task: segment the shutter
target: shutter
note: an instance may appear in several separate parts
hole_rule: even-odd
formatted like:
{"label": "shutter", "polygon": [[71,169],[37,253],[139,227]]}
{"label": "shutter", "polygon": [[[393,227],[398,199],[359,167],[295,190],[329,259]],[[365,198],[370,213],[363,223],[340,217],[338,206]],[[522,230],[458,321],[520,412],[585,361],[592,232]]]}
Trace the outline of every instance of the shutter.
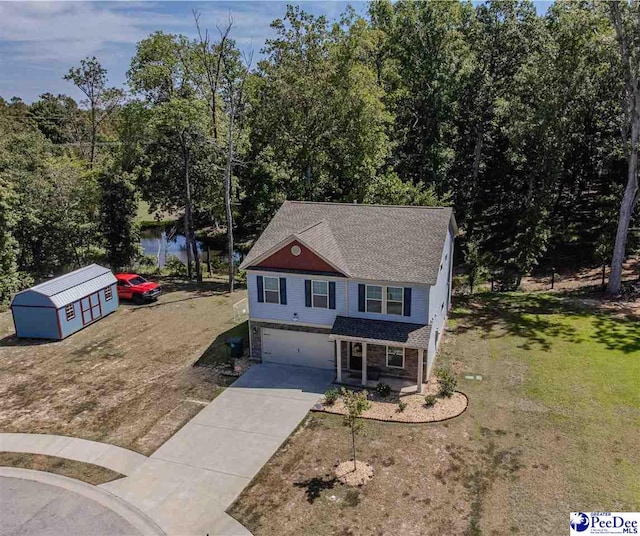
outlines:
{"label": "shutter", "polygon": [[280,303],[286,305],[287,303],[286,278],[280,278]]}
{"label": "shutter", "polygon": [[335,282],[331,281],[329,283],[329,309],[336,309],[336,298],[335,294],[336,290],[336,286]]}
{"label": "shutter", "polygon": [[404,310],[403,312],[404,316],[411,316],[411,294],[412,289],[409,287],[405,287],[404,290]]}
{"label": "shutter", "polygon": [[363,284],[359,284],[358,287],[358,311],[361,312],[365,312],[365,285]]}
{"label": "shutter", "polygon": [[312,306],[311,293],[311,280],[305,280],[305,305],[306,307],[310,307]]}
{"label": "shutter", "polygon": [[263,280],[263,276],[258,276],[256,277],[257,281],[257,290],[258,294],[257,299],[258,302],[264,302],[264,293]]}

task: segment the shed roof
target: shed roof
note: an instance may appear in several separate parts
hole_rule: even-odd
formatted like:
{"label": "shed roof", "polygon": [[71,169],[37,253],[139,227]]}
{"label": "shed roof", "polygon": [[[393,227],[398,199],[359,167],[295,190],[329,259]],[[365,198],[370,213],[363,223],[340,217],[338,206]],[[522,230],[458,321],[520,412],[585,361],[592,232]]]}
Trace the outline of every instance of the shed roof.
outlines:
{"label": "shed roof", "polygon": [[76,301],[108,286],[116,283],[116,279],[110,269],[96,264],[93,264],[36,285],[17,294],[12,301],[12,306],[47,306],[59,308]]}
{"label": "shed roof", "polygon": [[452,209],[447,207],[395,206],[285,201],[253,247],[241,265],[242,269],[257,265],[264,257],[280,245],[284,245],[293,236],[300,238],[352,278],[396,282],[408,282],[422,284],[436,284],[443,249],[450,226],[456,231],[456,225]]}

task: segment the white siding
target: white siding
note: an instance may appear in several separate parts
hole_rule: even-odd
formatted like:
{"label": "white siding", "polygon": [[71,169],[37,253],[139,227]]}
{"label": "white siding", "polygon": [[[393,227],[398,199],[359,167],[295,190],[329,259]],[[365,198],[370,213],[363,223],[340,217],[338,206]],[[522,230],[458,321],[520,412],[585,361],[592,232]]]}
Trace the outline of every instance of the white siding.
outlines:
{"label": "white siding", "polygon": [[345,282],[341,280],[334,280],[336,284],[336,309],[326,309],[309,307],[305,307],[305,279],[326,280],[319,276],[295,276],[291,274],[273,273],[267,275],[274,277],[285,277],[287,281],[287,305],[258,302],[257,297],[257,273],[248,273],[248,293],[250,317],[256,319],[275,320],[289,322],[293,322],[293,314],[297,313],[298,322],[303,323],[321,325],[331,327],[337,315],[346,315],[345,296]]}
{"label": "white siding", "polygon": [[[429,286],[412,286],[411,311],[411,316],[391,315],[376,313],[359,312],[358,307],[358,284],[372,284],[371,282],[351,280],[348,282],[349,288],[348,317],[365,318],[375,320],[386,320],[398,322],[405,322],[423,324],[427,324],[427,312],[429,296]],[[400,284],[388,285],[391,286],[403,286]]]}
{"label": "white siding", "polygon": [[430,340],[427,355],[427,373],[430,374],[436,351],[436,331],[441,336],[448,313],[448,304],[451,280],[451,270],[453,251],[453,231],[450,229],[444,246],[441,258],[441,266],[438,276],[436,285],[430,287],[429,302],[429,312],[428,319],[432,326]]}

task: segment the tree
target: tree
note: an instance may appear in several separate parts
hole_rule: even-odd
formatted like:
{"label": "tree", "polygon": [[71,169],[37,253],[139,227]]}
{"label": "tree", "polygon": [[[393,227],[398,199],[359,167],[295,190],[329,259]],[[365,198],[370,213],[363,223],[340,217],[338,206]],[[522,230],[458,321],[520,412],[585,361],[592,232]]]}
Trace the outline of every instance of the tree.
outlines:
{"label": "tree", "polygon": [[352,443],[352,448],[354,467],[354,471],[357,471],[356,458],[356,451],[355,436],[362,427],[362,423],[358,420],[362,413],[370,407],[367,390],[359,391],[348,390],[343,387],[341,393],[347,413],[344,418],[344,425],[350,428]]}
{"label": "tree", "polygon": [[481,252],[480,246],[478,240],[471,240],[466,243],[465,262],[465,271],[467,275],[470,289],[470,294],[473,294],[475,284],[478,279],[486,269],[486,255]]}
{"label": "tree", "polygon": [[233,21],[230,16],[227,26],[220,30],[220,41],[216,44],[211,43],[208,29],[202,30],[199,23],[200,15],[194,11],[194,17],[199,38],[199,41],[195,48],[196,61],[203,72],[202,82],[197,83],[204,95],[210,111],[213,139],[216,149],[220,149],[219,128],[219,101],[224,103],[227,125],[226,148],[226,158],[224,174],[224,199],[228,257],[228,283],[229,293],[234,291],[235,270],[232,200],[232,179],[235,156],[236,120],[243,115],[245,102],[244,95],[245,82],[249,74],[251,61],[243,66],[239,60],[239,53],[230,37]]}
{"label": "tree", "polygon": [[17,266],[17,249],[18,245],[12,234],[12,229],[16,223],[16,219],[14,215],[16,197],[6,180],[0,176],[0,310],[9,302],[13,294],[21,289],[21,278]]}
{"label": "tree", "polygon": [[201,281],[202,275],[194,229],[194,210],[198,205],[203,206],[213,197],[211,190],[219,191],[219,181],[214,180],[216,173],[220,168],[216,159],[215,148],[209,144],[207,134],[209,126],[206,104],[199,98],[192,71],[194,47],[184,36],[156,32],[139,43],[128,74],[128,83],[134,92],[144,97],[145,102],[130,105],[133,113],[127,114],[134,119],[142,115],[146,117],[143,135],[145,148],[141,155],[139,181],[143,196],[154,208],[162,207],[170,211],[182,206],[184,212],[183,219],[187,250],[188,278],[192,277],[192,259],[195,264],[196,279]]}
{"label": "tree", "polygon": [[90,118],[90,167],[93,167],[95,160],[98,129],[105,119],[112,113],[122,100],[124,96],[122,90],[112,87],[107,87],[107,70],[103,68],[95,57],[82,59],[79,67],[71,68],[64,79],[72,82],[86,95]]}
{"label": "tree", "polygon": [[611,273],[607,287],[607,295],[617,295],[620,291],[623,263],[625,258],[628,233],[638,195],[638,156],[640,133],[640,1],[636,0],[622,2],[618,0],[610,0],[609,5],[611,21],[615,29],[620,51],[621,67],[625,83],[622,103],[623,115],[621,130],[623,152],[627,162],[627,176],[624,194],[621,201],[615,243],[612,256]]}
{"label": "tree", "polygon": [[114,271],[119,271],[124,268],[131,266],[139,251],[139,235],[135,220],[137,212],[136,190],[133,176],[129,173],[118,168],[117,163],[113,163],[100,172],[98,180],[101,188],[101,231],[106,243],[106,257],[109,264]]}

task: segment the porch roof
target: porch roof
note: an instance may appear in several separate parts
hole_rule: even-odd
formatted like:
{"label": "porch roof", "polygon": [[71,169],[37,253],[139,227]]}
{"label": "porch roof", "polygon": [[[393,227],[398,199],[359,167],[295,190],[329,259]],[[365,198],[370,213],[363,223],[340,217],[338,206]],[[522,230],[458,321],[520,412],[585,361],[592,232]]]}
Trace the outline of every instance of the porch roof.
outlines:
{"label": "porch roof", "polygon": [[340,338],[365,342],[375,344],[396,345],[427,350],[430,336],[430,326],[410,323],[337,316],[332,327],[330,338],[335,340]]}

